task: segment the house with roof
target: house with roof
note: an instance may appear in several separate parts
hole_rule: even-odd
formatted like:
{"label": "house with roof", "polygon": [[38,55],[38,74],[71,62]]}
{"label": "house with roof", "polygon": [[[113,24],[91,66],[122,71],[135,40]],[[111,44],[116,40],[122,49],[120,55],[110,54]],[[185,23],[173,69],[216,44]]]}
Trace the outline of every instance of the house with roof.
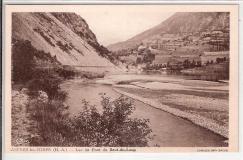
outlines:
{"label": "house with roof", "polygon": [[208,63],[216,63],[218,58],[223,59],[226,61],[229,61],[229,51],[220,51],[218,52],[204,52],[200,57],[202,65],[206,65]]}

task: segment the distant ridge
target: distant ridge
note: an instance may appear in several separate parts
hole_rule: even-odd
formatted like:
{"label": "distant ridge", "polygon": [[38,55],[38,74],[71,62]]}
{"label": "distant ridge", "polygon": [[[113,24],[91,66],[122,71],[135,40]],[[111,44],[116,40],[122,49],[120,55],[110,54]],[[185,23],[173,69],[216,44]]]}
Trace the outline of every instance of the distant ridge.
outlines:
{"label": "distant ridge", "polygon": [[163,33],[178,34],[186,32],[200,32],[210,30],[225,29],[229,28],[229,13],[227,12],[177,12],[166,20],[156,26],[137,35],[125,41],[109,45],[107,48],[112,51],[120,51],[118,50],[133,48],[141,43],[150,39]]}

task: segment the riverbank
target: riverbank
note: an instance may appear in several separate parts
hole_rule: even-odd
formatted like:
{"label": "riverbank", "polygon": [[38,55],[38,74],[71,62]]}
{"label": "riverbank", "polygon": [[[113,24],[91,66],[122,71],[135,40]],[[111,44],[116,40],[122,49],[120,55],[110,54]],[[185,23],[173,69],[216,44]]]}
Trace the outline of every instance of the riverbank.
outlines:
{"label": "riverbank", "polygon": [[[119,87],[117,86],[113,89],[117,92],[121,94],[142,102],[151,106],[162,110],[172,114],[179,117],[189,120],[195,124],[205,128],[224,137],[228,138],[228,112],[225,105],[228,102],[225,100],[213,101],[211,98],[208,102],[207,99],[202,99],[198,96],[191,96],[180,94],[174,94],[174,97],[170,95],[171,99],[167,96],[160,97],[163,96],[157,93],[159,92],[154,92],[154,94],[146,95],[146,90],[133,88],[123,87]],[[164,100],[167,99],[167,101]]]}
{"label": "riverbank", "polygon": [[140,101],[149,105],[153,107],[161,109],[174,115],[180,117],[187,119],[195,124],[205,128],[214,132],[224,137],[228,138],[229,114],[229,82],[218,82],[187,79],[187,77],[180,76],[154,75],[138,75],[128,74],[126,75],[116,75],[107,77],[101,80],[97,80],[97,83],[105,84],[109,84],[113,86],[115,90],[119,93]]}

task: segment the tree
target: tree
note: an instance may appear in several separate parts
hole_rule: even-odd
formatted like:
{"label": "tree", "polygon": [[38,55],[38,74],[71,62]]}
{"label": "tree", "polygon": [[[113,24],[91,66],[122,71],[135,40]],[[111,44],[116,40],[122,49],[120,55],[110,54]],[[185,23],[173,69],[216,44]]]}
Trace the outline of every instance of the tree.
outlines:
{"label": "tree", "polygon": [[72,121],[72,125],[74,129],[73,135],[75,136],[71,137],[80,141],[70,140],[75,143],[75,146],[94,146],[98,147],[102,146],[125,147],[141,147],[148,146],[148,142],[151,138],[150,133],[153,131],[148,127],[149,120],[145,119],[129,118],[135,108],[132,102],[126,97],[122,96],[112,102],[109,97],[105,97],[103,94],[101,103],[103,110],[101,113],[95,107],[90,105],[87,101],[83,101],[83,106],[84,110],[74,119]]}
{"label": "tree", "polygon": [[152,54],[150,50],[149,49],[145,55],[144,54],[143,61],[145,63],[150,63],[148,64],[152,63],[152,62],[155,58],[155,54]]}
{"label": "tree", "polygon": [[35,67],[33,59],[35,50],[31,44],[31,42],[26,40],[27,41],[17,41],[13,40],[12,51],[12,71],[13,81],[16,82],[25,82],[31,78],[33,71],[34,65]]}
{"label": "tree", "polygon": [[201,67],[201,61],[197,61],[196,65],[197,67]]}
{"label": "tree", "polygon": [[184,68],[188,68],[190,64],[189,60],[187,58],[185,61],[184,59],[183,66]]}
{"label": "tree", "polygon": [[137,57],[136,62],[136,64],[140,64],[142,61],[141,57]]}
{"label": "tree", "polygon": [[206,66],[210,64],[209,59],[206,63]]}
{"label": "tree", "polygon": [[220,58],[216,58],[216,63],[220,63],[221,61],[221,59]]}
{"label": "tree", "polygon": [[194,68],[196,64],[195,60],[193,58],[193,61],[191,63],[191,68]]}

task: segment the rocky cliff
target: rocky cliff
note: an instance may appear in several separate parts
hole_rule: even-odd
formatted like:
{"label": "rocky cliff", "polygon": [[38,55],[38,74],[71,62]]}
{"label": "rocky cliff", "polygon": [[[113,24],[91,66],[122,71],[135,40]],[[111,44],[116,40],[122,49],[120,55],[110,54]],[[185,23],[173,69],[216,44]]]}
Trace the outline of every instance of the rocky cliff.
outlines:
{"label": "rocky cliff", "polygon": [[[12,40],[29,40],[34,47],[38,50],[42,50],[47,53],[48,53],[63,65],[91,66],[114,66],[107,58],[106,53],[102,47],[97,41],[95,34],[90,30],[88,25],[84,19],[78,15],[74,13],[59,13],[29,12],[22,12],[18,13],[12,13]],[[101,51],[98,49],[102,48]]]}

